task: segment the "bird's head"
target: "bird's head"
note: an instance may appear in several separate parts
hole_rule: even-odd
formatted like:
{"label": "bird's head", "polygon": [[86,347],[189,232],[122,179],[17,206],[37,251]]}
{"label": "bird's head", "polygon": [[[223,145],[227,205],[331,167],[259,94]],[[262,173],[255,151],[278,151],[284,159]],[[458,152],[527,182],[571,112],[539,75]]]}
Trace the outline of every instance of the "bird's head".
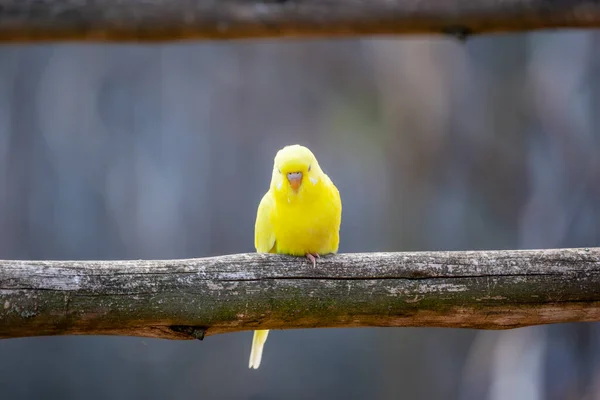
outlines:
{"label": "bird's head", "polygon": [[274,159],[274,164],[271,187],[277,196],[285,197],[290,201],[297,196],[303,197],[319,184],[323,173],[313,153],[306,147],[299,145],[290,145],[279,150]]}

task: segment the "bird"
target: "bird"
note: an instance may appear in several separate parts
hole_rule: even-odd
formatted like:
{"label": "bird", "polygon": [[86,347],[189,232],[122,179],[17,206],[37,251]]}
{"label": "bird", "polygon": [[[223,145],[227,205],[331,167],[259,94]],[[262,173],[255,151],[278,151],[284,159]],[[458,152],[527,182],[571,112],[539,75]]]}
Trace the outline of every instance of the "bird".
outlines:
{"label": "bird", "polygon": [[[283,147],[275,154],[270,185],[259,204],[255,224],[255,248],[258,253],[272,253],[306,257],[312,263],[312,267],[316,268],[316,260],[321,255],[337,253],[339,246],[339,235],[342,213],[342,205],[339,191],[327,174],[322,170],[314,154],[305,146],[296,144]],[[263,348],[270,330],[254,330],[249,364],[249,368],[258,369],[262,358]]]}

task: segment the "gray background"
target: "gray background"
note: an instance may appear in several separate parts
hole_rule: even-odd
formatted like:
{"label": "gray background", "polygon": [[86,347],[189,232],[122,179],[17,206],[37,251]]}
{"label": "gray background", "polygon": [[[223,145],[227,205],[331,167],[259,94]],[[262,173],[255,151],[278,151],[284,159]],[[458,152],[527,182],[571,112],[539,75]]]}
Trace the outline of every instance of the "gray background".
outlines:
{"label": "gray background", "polygon": [[[159,45],[85,45],[1,46],[0,56],[0,257],[7,259],[115,259],[196,257],[253,251],[253,227],[257,203],[268,186],[274,153],[285,144],[299,143],[310,146],[341,192],[344,207],[340,252],[532,248],[597,246],[599,238],[600,165],[598,161],[599,39],[597,32],[564,32],[478,37],[464,45],[449,39],[427,37],[391,39],[301,41],[283,40],[212,42]],[[600,399],[599,330],[596,324],[571,324],[495,332],[447,329],[326,329],[271,332],[259,371],[247,369],[251,332],[222,335],[186,342],[114,337],[64,337],[0,340],[0,396],[4,399],[301,399],[324,398],[373,399]]]}

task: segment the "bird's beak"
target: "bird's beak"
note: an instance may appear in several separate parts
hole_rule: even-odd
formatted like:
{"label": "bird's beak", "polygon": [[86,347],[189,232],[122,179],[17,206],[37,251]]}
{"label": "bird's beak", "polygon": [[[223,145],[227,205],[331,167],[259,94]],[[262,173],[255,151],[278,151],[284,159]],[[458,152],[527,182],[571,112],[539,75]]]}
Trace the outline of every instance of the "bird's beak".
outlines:
{"label": "bird's beak", "polygon": [[300,186],[302,182],[303,175],[302,172],[295,172],[293,173],[289,173],[287,174],[287,178],[291,186],[294,191],[297,191]]}

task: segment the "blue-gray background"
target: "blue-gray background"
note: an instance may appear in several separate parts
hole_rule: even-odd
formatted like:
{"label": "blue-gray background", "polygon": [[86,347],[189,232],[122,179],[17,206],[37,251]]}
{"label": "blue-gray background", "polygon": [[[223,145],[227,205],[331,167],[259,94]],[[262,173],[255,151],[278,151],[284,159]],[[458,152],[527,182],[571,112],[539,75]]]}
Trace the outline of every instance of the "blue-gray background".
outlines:
{"label": "blue-gray background", "polygon": [[[285,144],[300,143],[310,147],[341,191],[344,207],[340,252],[378,251],[536,248],[598,245],[600,235],[599,88],[600,36],[595,32],[561,32],[477,37],[464,45],[451,39],[433,38],[304,41],[284,40],[156,45],[85,45],[1,46],[0,57],[0,259],[115,259],[195,257],[253,251],[253,224],[258,201],[268,186],[274,153]],[[0,340],[0,395],[2,399],[301,399],[324,398],[367,399],[600,399],[600,330],[596,324],[572,324],[497,332],[445,329],[326,329],[271,332],[259,371],[247,369],[251,332],[245,332],[186,342],[116,337],[65,337]]]}

